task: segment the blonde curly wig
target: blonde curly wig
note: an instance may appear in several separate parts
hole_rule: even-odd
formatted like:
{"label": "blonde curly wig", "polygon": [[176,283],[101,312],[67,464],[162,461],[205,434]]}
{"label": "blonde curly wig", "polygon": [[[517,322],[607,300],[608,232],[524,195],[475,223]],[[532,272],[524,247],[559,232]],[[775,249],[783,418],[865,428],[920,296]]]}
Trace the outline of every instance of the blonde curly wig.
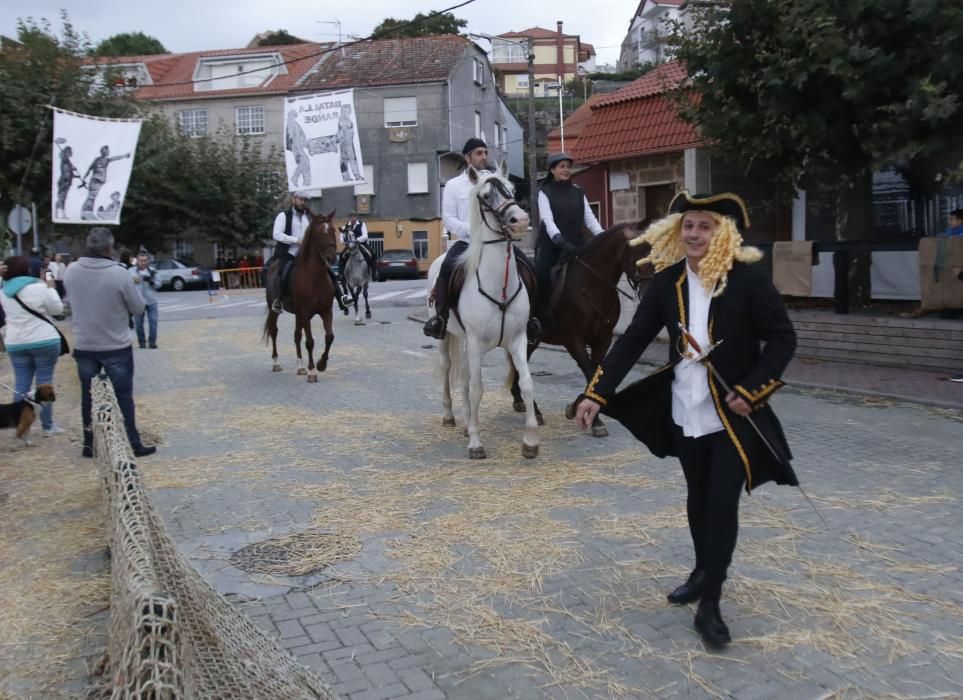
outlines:
{"label": "blonde curly wig", "polygon": [[[698,275],[706,291],[716,297],[722,294],[727,284],[727,277],[734,260],[752,264],[762,259],[762,252],[755,247],[743,245],[743,239],[733,219],[707,210],[717,225],[705,256],[700,262]],[[649,255],[638,262],[639,266],[650,262],[657,272],[676,263],[685,256],[681,235],[681,230],[684,213],[676,213],[654,222],[637,241],[650,243],[651,249]]]}

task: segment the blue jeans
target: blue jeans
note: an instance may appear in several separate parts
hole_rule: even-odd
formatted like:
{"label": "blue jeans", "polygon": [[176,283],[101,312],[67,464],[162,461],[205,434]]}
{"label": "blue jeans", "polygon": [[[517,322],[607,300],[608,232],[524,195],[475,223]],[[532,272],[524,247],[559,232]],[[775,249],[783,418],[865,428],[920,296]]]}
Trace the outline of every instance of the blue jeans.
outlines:
{"label": "blue jeans", "polygon": [[[156,302],[145,306],[145,313],[136,314],[134,318],[134,324],[139,344],[142,348],[148,342],[151,347],[156,346],[157,332],[158,307]],[[148,335],[149,340],[145,342],[144,320],[145,314],[147,317],[149,330]]]}
{"label": "blue jeans", "polygon": [[[15,375],[15,392],[14,401],[23,400],[23,395],[30,391],[36,377],[36,385],[53,383],[54,369],[60,354],[60,345],[59,340],[55,344],[29,349],[8,352]],[[48,403],[41,408],[41,421],[43,429],[49,429],[53,427],[53,417],[52,404]]]}
{"label": "blue jeans", "polygon": [[110,351],[94,351],[74,350],[73,355],[76,363],[81,386],[81,402],[83,429],[83,444],[85,448],[93,448],[91,380],[103,371],[111,381],[123,418],[130,445],[135,450],[143,446],[136,427],[135,416],[135,407],[132,394],[134,370],[133,352],[131,346],[123,349]]}

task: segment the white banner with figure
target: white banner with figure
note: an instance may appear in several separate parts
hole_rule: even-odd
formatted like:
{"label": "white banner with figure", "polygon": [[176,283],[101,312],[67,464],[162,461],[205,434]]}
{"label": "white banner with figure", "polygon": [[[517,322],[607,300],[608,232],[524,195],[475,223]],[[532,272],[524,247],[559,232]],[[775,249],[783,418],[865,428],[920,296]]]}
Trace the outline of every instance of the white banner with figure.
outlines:
{"label": "white banner with figure", "polygon": [[353,89],[312,95],[290,97],[285,99],[285,157],[289,191],[305,190],[312,191],[364,183],[364,171],[353,98]]}
{"label": "white banner with figure", "polygon": [[54,109],[52,171],[53,223],[78,224],[102,223],[118,224],[131,173],[142,120],[122,120],[101,118]]}

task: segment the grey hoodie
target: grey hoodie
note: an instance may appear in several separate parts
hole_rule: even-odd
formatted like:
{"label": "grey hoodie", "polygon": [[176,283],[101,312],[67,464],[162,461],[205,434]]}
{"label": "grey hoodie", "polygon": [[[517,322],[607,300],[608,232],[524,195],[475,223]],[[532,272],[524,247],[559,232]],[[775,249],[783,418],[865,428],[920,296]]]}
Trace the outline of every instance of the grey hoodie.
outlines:
{"label": "grey hoodie", "polygon": [[64,283],[72,312],[74,349],[89,351],[110,351],[123,349],[131,346],[131,334],[129,326],[129,314],[143,313],[145,305],[128,271],[117,263],[105,258],[81,257],[68,266],[64,278]]}

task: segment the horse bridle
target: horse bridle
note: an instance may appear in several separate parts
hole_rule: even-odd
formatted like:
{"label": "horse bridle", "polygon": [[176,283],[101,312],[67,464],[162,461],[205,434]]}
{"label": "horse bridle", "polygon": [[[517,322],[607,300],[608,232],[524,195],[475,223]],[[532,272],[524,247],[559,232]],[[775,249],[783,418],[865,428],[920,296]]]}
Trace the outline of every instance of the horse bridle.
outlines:
{"label": "horse bridle", "polygon": [[[502,223],[502,217],[507,208],[513,205],[517,205],[516,201],[500,179],[496,177],[492,177],[485,184],[494,188],[504,197],[503,201],[496,207],[492,207],[486,200],[480,191],[477,196],[482,213],[482,221],[488,229],[502,238],[511,240],[512,237],[508,226]],[[499,222],[500,229],[493,228],[484,214],[486,211],[494,214]],[[482,242],[485,244],[502,242],[497,240]]]}

